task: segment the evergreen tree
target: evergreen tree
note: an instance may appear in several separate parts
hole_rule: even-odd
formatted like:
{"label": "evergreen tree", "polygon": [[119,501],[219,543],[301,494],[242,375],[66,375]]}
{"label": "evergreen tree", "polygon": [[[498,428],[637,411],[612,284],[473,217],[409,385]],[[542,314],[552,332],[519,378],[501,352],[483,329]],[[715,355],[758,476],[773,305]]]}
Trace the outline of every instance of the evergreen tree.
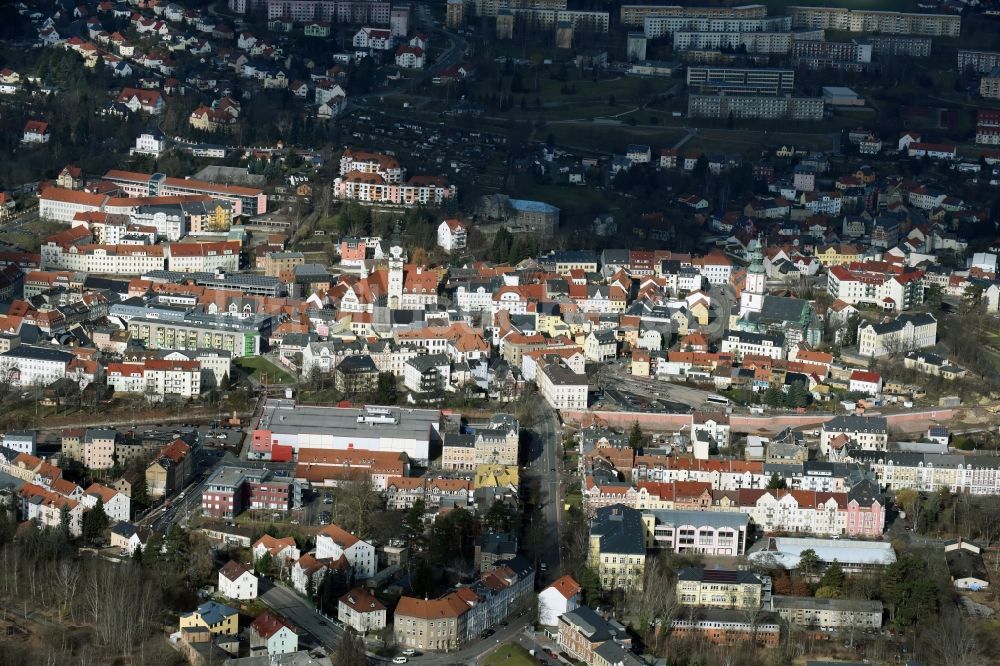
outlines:
{"label": "evergreen tree", "polygon": [[635,420],[629,434],[629,438],[628,441],[631,448],[636,450],[642,447],[644,435],[638,420]]}
{"label": "evergreen tree", "polygon": [[771,489],[787,489],[787,483],[784,478],[780,477],[776,472],[770,478],[766,488]]}

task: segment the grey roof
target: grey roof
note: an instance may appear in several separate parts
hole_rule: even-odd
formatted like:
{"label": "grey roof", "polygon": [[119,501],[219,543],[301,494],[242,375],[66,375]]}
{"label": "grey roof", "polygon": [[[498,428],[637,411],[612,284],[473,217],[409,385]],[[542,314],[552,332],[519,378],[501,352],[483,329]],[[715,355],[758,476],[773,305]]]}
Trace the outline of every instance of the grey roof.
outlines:
{"label": "grey roof", "polygon": [[873,434],[887,434],[887,422],[884,417],[874,416],[838,415],[824,424],[823,429],[827,432],[857,432]]}
{"label": "grey roof", "polygon": [[783,297],[766,295],[763,300],[760,316],[763,320],[793,322],[799,322],[803,317],[803,311],[810,308],[808,301],[791,297]]}
{"label": "grey roof", "polygon": [[337,366],[336,371],[343,373],[352,374],[373,373],[377,374],[378,370],[377,366],[369,355],[353,355],[345,357]]}
{"label": "grey roof", "polygon": [[883,607],[880,601],[872,600],[833,598],[799,597],[794,596],[771,596],[772,610],[789,609],[827,610],[853,612],[882,613]]}
{"label": "grey roof", "polygon": [[[687,611],[681,614],[674,622],[686,623],[690,621],[697,622],[713,622],[744,625],[751,625],[751,620],[746,612],[742,610],[705,607],[692,607]],[[753,623],[757,630],[771,630],[780,629],[780,619],[777,614],[765,611],[760,613],[753,619]]]}
{"label": "grey roof", "polygon": [[407,364],[422,373],[441,366],[450,366],[450,358],[445,354],[440,353],[436,354],[430,354],[417,356],[408,360]]}
{"label": "grey roof", "polygon": [[72,353],[53,347],[48,347],[25,345],[21,345],[2,354],[3,357],[68,363],[72,361],[74,357]]}
{"label": "grey roof", "polygon": [[487,532],[478,537],[476,544],[480,549],[480,551],[497,555],[517,555],[518,540],[513,534],[504,532],[499,533]]}
{"label": "grey roof", "polygon": [[698,527],[711,527],[716,529],[726,527],[738,530],[748,528],[749,518],[748,514],[736,511],[702,511],[657,509],[644,511],[645,514],[652,514],[655,518],[657,525],[692,525]]}
{"label": "grey roof", "polygon": [[[327,435],[333,432],[348,438],[353,432],[378,433],[400,438],[430,438],[431,427],[436,428],[440,420],[440,410],[366,406],[362,408],[343,408],[303,405],[297,405],[291,400],[271,399],[266,401],[258,426],[278,434],[310,434]],[[386,413],[390,417],[383,422],[376,420],[359,422],[371,409]]]}
{"label": "grey roof", "polygon": [[599,655],[609,664],[617,666],[644,666],[645,663],[636,655],[626,650],[620,645],[613,641],[607,641],[598,647],[594,652]]}
{"label": "grey roof", "polygon": [[743,343],[761,345],[765,342],[769,342],[776,347],[783,347],[785,342],[785,337],[783,333],[775,333],[771,334],[765,333],[757,333],[745,331],[731,331],[726,338],[734,338]]}
{"label": "grey roof", "polygon": [[599,537],[601,553],[638,554],[645,554],[645,531],[639,511],[621,504],[616,504],[606,507],[599,508],[591,522],[590,535]]}
{"label": "grey roof", "polygon": [[739,584],[744,585],[763,584],[761,578],[753,572],[748,570],[708,569],[700,567],[687,567],[680,570],[677,575],[678,581],[695,581],[726,584]]}
{"label": "grey roof", "polygon": [[560,619],[578,628],[579,632],[589,639],[591,643],[598,643],[610,640],[617,633],[613,626],[588,606],[579,606],[579,607],[562,615]]}
{"label": "grey roof", "polygon": [[[237,613],[235,609],[213,601],[208,601],[198,607],[197,612],[208,625],[215,625],[222,621],[227,617],[231,616]],[[184,616],[194,614],[188,613]]]}
{"label": "grey roof", "polygon": [[936,324],[936,320],[931,314],[927,313],[913,314],[905,313],[898,316],[895,320],[888,322],[871,323],[866,326],[871,328],[878,334],[884,334],[899,331],[903,329],[908,322],[914,327],[927,325]]}
{"label": "grey roof", "polygon": [[578,386],[584,384],[588,384],[588,378],[586,374],[579,374],[574,372],[569,368],[561,363],[550,363],[539,368],[550,380],[552,384],[568,386]]}

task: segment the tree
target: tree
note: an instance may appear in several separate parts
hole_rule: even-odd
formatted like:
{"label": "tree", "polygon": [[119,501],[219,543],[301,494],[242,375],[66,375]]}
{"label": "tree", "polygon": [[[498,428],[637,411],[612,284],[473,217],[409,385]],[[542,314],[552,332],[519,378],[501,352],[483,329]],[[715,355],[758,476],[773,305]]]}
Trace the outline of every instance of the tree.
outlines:
{"label": "tree", "polygon": [[148,488],[145,475],[144,473],[139,473],[132,487],[132,492],[131,501],[140,507],[148,507],[150,503],[150,499],[148,493]]}
{"label": "tree", "polygon": [[629,435],[629,444],[632,449],[638,449],[642,447],[644,435],[638,420],[635,420]]}
{"label": "tree", "polygon": [[348,628],[341,639],[332,661],[335,666],[366,666],[367,662],[363,640],[353,629]]}
{"label": "tree", "polygon": [[379,372],[374,398],[377,403],[383,405],[394,405],[398,400],[398,395],[396,379],[392,372]]}
{"label": "tree", "polygon": [[820,560],[814,549],[806,549],[801,552],[798,568],[799,572],[803,575],[808,576],[815,574],[819,570]]}
{"label": "tree", "polygon": [[423,518],[426,508],[425,503],[423,499],[417,499],[407,511],[404,520],[404,528],[409,544],[424,534],[424,525]]}
{"label": "tree", "polygon": [[103,499],[98,497],[98,501],[95,507],[85,513],[82,522],[82,536],[88,541],[92,542],[97,542],[103,539],[104,531],[108,528],[109,520],[104,510]]}
{"label": "tree", "polygon": [[902,509],[910,520],[916,525],[922,504],[919,494],[915,489],[909,488],[904,488],[896,491],[895,501],[898,507]]}
{"label": "tree", "polygon": [[845,580],[845,575],[843,569],[837,561],[833,561],[828,567],[821,578],[819,582],[820,587],[831,587],[839,590],[843,587]]}
{"label": "tree", "polygon": [[768,482],[767,487],[769,489],[787,489],[787,483],[785,479],[780,476],[776,473],[773,473]]}

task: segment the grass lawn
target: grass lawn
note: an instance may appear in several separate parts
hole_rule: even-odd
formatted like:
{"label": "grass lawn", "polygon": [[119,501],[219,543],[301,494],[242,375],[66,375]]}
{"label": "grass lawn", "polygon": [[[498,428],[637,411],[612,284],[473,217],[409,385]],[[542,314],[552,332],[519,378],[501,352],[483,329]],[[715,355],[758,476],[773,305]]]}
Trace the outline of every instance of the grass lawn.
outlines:
{"label": "grass lawn", "polygon": [[650,145],[656,154],[659,149],[673,146],[685,133],[683,129],[639,127],[632,127],[624,124],[616,125],[593,125],[566,123],[551,123],[537,133],[536,138],[544,139],[548,132],[552,134],[557,144],[582,148],[608,153],[623,153],[628,144],[635,143]]}
{"label": "grass lawn", "polygon": [[264,357],[243,357],[235,360],[234,364],[244,371],[249,376],[262,383],[269,383],[290,384],[295,382],[295,379],[288,373]]}
{"label": "grass lawn", "polygon": [[23,225],[16,229],[7,230],[0,232],[0,241],[19,247],[31,252],[38,252],[41,244],[45,238],[58,232],[67,229],[67,225],[57,222],[37,219]]}
{"label": "grass lawn", "polygon": [[492,652],[483,662],[484,666],[526,666],[538,664],[537,662],[529,653],[526,649],[518,645],[509,643],[505,643]]}

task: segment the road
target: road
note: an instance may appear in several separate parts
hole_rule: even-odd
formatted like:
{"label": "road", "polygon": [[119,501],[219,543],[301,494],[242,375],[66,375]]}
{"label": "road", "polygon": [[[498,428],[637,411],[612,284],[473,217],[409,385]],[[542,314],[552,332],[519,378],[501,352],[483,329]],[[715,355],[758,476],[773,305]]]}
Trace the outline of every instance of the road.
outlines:
{"label": "road", "polygon": [[312,603],[291,590],[281,585],[274,584],[262,578],[260,582],[259,593],[259,599],[279,614],[287,618],[298,627],[300,631],[309,634],[316,643],[330,650],[334,650],[343,634],[343,629],[328,620],[317,611]]}
{"label": "road", "polygon": [[[539,506],[546,523],[545,540],[539,564],[544,564],[552,575],[559,571],[561,560],[560,544],[561,534],[560,528],[561,506],[559,471],[561,463],[558,450],[562,445],[562,428],[557,414],[545,401],[540,401],[540,414],[529,441],[529,462],[525,469],[525,476],[539,480]],[[538,579],[545,579],[540,571],[535,573]]]}
{"label": "road", "polygon": [[498,625],[494,634],[486,639],[481,639],[467,645],[455,652],[447,653],[440,653],[436,652],[424,653],[409,658],[408,663],[427,664],[433,664],[437,666],[445,666],[451,664],[478,664],[489,653],[494,650],[500,645],[509,641],[520,642],[520,637],[525,636],[524,628],[529,622],[528,615],[511,621],[507,627]]}

